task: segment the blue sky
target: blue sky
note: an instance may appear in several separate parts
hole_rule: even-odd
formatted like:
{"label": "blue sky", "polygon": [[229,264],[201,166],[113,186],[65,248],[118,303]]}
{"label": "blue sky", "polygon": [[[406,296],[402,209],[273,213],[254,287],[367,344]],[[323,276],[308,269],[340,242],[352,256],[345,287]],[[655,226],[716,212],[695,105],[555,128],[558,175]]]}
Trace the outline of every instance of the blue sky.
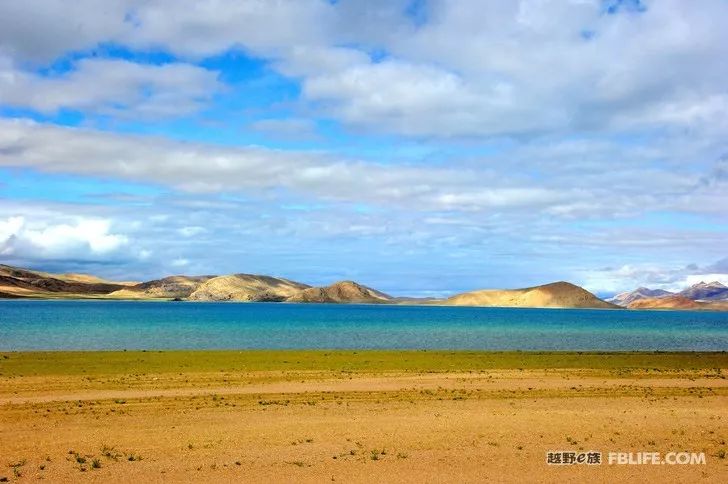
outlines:
{"label": "blue sky", "polygon": [[27,0],[0,4],[0,258],[3,262],[56,271],[84,271],[125,279],[144,279],[179,273],[266,273],[318,284],[350,278],[397,295],[439,295],[478,288],[526,286],[567,279],[603,295],[642,285],[672,289],[703,279],[728,281],[728,88],[728,35],[722,25],[728,10],[725,1],[461,1],[196,1],[173,6],[168,2],[128,0],[92,1]]}

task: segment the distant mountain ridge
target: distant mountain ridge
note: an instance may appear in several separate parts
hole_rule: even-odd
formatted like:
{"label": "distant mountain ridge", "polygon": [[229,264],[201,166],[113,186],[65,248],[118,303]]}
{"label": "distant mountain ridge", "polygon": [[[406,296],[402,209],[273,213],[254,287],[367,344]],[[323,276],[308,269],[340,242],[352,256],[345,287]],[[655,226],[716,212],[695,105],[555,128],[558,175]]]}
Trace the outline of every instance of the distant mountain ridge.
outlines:
{"label": "distant mountain ridge", "polygon": [[611,303],[624,307],[628,307],[633,302],[641,299],[658,298],[672,295],[675,293],[660,289],[653,290],[645,287],[640,287],[632,291],[623,292],[613,297],[605,300]]}
{"label": "distant mountain ridge", "polygon": [[395,297],[353,281],[339,281],[328,286],[312,287],[306,284],[279,277],[249,274],[209,275],[197,276],[176,275],[139,283],[107,281],[91,275],[81,274],[53,274],[0,264],[0,298],[79,299],[89,298],[100,299],[163,300],[269,302],[396,304],[499,307],[591,308],[610,309],[624,307],[635,309],[728,309],[728,288],[718,282],[697,284],[678,294],[645,288],[620,294],[608,301],[603,300],[581,287],[564,281],[519,289],[494,289],[470,291],[442,299]]}
{"label": "distant mountain ridge", "polygon": [[635,290],[621,293],[607,300],[618,305],[632,309],[675,309],[698,310],[728,310],[728,287],[717,281],[706,283],[702,281],[676,293],[658,289],[654,290],[642,287]]}
{"label": "distant mountain ridge", "polygon": [[631,309],[700,309],[700,304],[693,300],[678,294],[670,294],[672,295],[656,298],[643,298],[632,301],[628,306]]}
{"label": "distant mountain ridge", "polygon": [[694,300],[717,301],[724,300],[728,300],[728,287],[717,281],[714,281],[708,284],[702,281],[682,291],[679,294],[687,298]]}
{"label": "distant mountain ridge", "polygon": [[661,298],[651,298],[636,300],[629,305],[629,309],[653,309],[676,310],[700,310],[723,311],[728,310],[728,301],[699,301],[693,300],[679,294],[676,294]]}

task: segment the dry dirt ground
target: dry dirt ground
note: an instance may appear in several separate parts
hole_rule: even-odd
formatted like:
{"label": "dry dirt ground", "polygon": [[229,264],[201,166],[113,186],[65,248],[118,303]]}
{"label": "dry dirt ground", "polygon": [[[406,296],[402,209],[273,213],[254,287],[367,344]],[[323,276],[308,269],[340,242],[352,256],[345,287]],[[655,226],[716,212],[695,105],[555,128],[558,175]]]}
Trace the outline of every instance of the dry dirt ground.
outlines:
{"label": "dry dirt ground", "polygon": [[[115,375],[0,376],[0,477],[10,482],[223,482],[668,482],[728,482],[728,371],[719,369],[659,372],[643,371],[530,369],[424,373],[406,372],[356,373],[301,371],[198,372]],[[545,453],[550,450],[600,451],[605,462],[608,452],[671,451],[706,452],[706,465],[601,465],[547,466]]]}

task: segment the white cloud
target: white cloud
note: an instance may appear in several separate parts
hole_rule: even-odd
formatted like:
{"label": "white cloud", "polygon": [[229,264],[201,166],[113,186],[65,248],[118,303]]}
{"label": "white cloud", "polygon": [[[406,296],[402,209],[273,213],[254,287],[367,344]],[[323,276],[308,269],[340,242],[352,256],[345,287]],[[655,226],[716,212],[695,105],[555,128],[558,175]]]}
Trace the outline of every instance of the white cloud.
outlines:
{"label": "white cloud", "polygon": [[74,64],[73,69],[62,74],[40,75],[19,70],[0,57],[0,104],[30,108],[43,113],[53,113],[63,108],[106,114],[155,118],[190,113],[198,110],[221,89],[216,73],[195,66],[183,64],[144,65],[122,60],[100,59],[83,59]]}
{"label": "white cloud", "polygon": [[190,261],[188,259],[182,258],[178,258],[171,261],[171,266],[176,267],[184,267],[188,265],[189,265]]}
{"label": "white cloud", "polygon": [[120,41],[136,46],[161,48],[183,56],[202,57],[214,55],[236,47],[275,57],[282,48],[295,45],[325,42],[331,9],[329,3],[316,0],[284,0],[272,2],[265,0],[251,0],[239,1],[229,0],[187,1],[170,4],[163,0],[142,2],[134,8],[130,20],[135,28],[126,30]]}
{"label": "white cloud", "polygon": [[208,231],[204,227],[198,226],[186,226],[177,230],[179,234],[185,237],[194,237],[202,234]]}
{"label": "white cloud", "polygon": [[24,0],[19,2],[7,1],[0,2],[0,52],[39,63],[49,62],[69,51],[87,49],[93,47],[102,41],[113,39],[130,28],[124,20],[130,9],[142,2],[131,0],[107,0],[100,2],[93,0],[75,0],[71,2],[63,0]]}
{"label": "white cloud", "polygon": [[[284,151],[254,146],[226,147],[197,143],[173,141],[156,137],[114,134],[85,129],[60,127],[26,120],[0,120],[0,166],[29,167],[48,173],[60,172],[161,184],[189,193],[243,193],[263,199],[278,198],[285,193],[344,203],[364,203],[423,211],[506,212],[519,211],[526,219],[545,214],[563,218],[594,217],[632,217],[655,210],[676,210],[719,215],[728,209],[728,194],[719,175],[721,160],[717,165],[703,162],[684,164],[681,152],[672,153],[669,141],[662,149],[648,155],[607,143],[583,146],[566,156],[564,147],[549,153],[550,140],[524,146],[501,156],[466,164],[451,163],[447,166],[420,166],[351,160],[318,151]],[[605,173],[602,157],[612,166]],[[652,162],[659,156],[662,166]]]}
{"label": "white cloud", "polygon": [[27,121],[0,121],[0,166],[16,166],[31,167],[48,172],[67,172],[84,175],[105,176],[165,184],[183,191],[202,193],[229,192],[247,192],[262,196],[280,189],[329,200],[385,204],[392,203],[424,209],[456,209],[475,210],[496,207],[502,209],[529,204],[554,203],[564,199],[565,193],[549,193],[549,189],[511,186],[502,178],[488,186],[490,175],[449,168],[393,167],[380,164],[341,160],[319,152],[289,152],[258,147],[230,148],[199,144],[175,142],[159,138],[112,134],[89,130],[64,128]]}
{"label": "white cloud", "polygon": [[[646,7],[641,13],[624,7],[607,16],[604,3],[599,0],[494,2],[472,0],[425,3],[426,21],[416,26],[405,13],[409,2],[356,2],[228,0],[177,2],[129,0],[71,2],[31,0],[24,2],[4,2],[0,8],[0,51],[16,60],[51,59],[71,50],[86,49],[105,42],[170,52],[184,58],[199,59],[235,49],[272,61],[276,70],[302,80],[304,101],[346,123],[377,131],[427,137],[493,136],[502,134],[561,133],[571,130],[614,129],[639,126],[720,126],[723,132],[728,124],[725,108],[728,65],[717,60],[728,57],[728,35],[720,21],[728,16],[728,4],[721,0],[643,2]],[[86,85],[95,74],[80,73],[76,83]],[[53,84],[39,83],[52,92],[65,92]],[[57,18],[73,18],[74,22],[57,22]],[[171,102],[159,102],[156,111]]]}
{"label": "white cloud", "polygon": [[5,256],[55,259],[72,258],[86,260],[102,259],[112,255],[128,243],[128,238],[123,235],[111,233],[111,221],[102,219],[92,219],[77,217],[73,220],[65,223],[52,223],[45,221],[28,221],[22,216],[14,216],[0,222],[0,254]]}

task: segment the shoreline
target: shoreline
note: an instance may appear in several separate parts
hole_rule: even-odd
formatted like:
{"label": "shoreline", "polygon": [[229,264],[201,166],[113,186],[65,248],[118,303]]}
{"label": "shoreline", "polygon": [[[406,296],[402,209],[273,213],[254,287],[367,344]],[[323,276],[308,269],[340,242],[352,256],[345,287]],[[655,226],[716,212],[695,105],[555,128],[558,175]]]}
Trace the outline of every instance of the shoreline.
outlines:
{"label": "shoreline", "polygon": [[621,306],[609,307],[574,307],[566,306],[562,307],[546,306],[489,306],[467,305],[450,305],[437,302],[424,302],[419,304],[394,302],[306,302],[284,301],[252,301],[230,300],[207,301],[199,300],[177,300],[166,298],[131,298],[85,297],[71,298],[62,296],[57,298],[49,297],[23,296],[21,297],[0,297],[0,302],[20,302],[24,301],[47,302],[95,302],[170,303],[203,304],[235,304],[244,305],[259,304],[282,305],[329,306],[358,306],[424,308],[429,307],[455,309],[459,308],[470,309],[502,309],[525,310],[548,310],[559,311],[568,310],[601,311],[658,312],[667,312],[688,313],[692,312],[707,313],[727,313],[728,309],[719,309],[707,307],[687,308],[664,308],[660,307],[646,308],[633,308]]}

